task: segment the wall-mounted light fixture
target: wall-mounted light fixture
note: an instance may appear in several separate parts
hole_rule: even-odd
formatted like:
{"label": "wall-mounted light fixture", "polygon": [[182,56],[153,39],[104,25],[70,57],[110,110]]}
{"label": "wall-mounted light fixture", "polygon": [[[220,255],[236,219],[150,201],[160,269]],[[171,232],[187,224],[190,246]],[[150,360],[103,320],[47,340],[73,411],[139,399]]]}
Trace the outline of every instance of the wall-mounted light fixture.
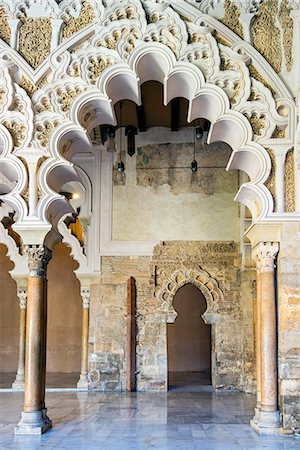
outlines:
{"label": "wall-mounted light fixture", "polygon": [[196,129],[196,139],[198,140],[203,138],[203,129],[199,126],[197,126]]}
{"label": "wall-mounted light fixture", "polygon": [[197,172],[198,168],[198,164],[196,160],[194,159],[191,163],[191,169],[193,173]]}
{"label": "wall-mounted light fixture", "polygon": [[124,172],[125,168],[124,164],[122,160],[120,160],[119,162],[118,160],[117,167],[117,171],[120,173]]}
{"label": "wall-mounted light fixture", "polygon": [[137,135],[137,128],[133,126],[126,126],[125,130],[125,134],[127,137],[127,151],[128,155],[132,157],[135,153],[135,135]]}

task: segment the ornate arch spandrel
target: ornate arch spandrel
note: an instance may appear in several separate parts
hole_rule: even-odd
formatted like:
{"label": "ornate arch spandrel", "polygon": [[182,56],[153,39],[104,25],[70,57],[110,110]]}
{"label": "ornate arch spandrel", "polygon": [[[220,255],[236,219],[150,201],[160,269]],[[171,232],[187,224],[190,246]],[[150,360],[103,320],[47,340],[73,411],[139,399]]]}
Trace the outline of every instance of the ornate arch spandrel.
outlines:
{"label": "ornate arch spandrel", "polygon": [[165,314],[165,319],[166,323],[174,323],[177,316],[177,314],[173,306],[173,302],[175,295],[180,288],[187,284],[193,284],[199,289],[204,296],[207,304],[207,308],[202,317],[206,324],[211,324],[216,323],[219,318],[219,314],[217,310],[217,304],[225,299],[224,298],[223,293],[219,287],[217,280],[210,276],[208,272],[200,268],[198,269],[191,269],[183,267],[173,272],[164,282],[162,287],[158,292],[157,297],[161,302],[162,310]]}

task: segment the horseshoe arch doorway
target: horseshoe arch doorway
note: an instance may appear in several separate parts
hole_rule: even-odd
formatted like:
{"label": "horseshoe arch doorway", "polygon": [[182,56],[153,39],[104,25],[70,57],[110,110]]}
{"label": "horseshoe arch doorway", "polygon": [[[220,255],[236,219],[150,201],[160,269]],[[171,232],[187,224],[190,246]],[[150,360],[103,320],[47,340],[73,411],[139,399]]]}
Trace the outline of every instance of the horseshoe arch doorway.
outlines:
{"label": "horseshoe arch doorway", "polygon": [[176,389],[190,389],[194,390],[203,385],[211,385],[211,352],[212,348],[211,339],[211,326],[206,324],[201,316],[206,311],[207,307],[205,298],[201,291],[193,283],[188,283],[179,288],[174,297],[173,306],[178,315],[174,323],[168,323],[167,328],[168,375],[168,386],[169,390]]}

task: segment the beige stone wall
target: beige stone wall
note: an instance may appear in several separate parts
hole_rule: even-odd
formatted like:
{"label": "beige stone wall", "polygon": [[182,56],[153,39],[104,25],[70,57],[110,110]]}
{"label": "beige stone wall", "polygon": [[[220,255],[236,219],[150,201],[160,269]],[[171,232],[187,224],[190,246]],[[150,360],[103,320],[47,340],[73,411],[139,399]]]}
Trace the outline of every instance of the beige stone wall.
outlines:
{"label": "beige stone wall", "polygon": [[[245,344],[253,338],[249,323],[252,319],[250,308],[243,316],[241,305],[241,283],[239,273],[240,260],[238,244],[231,242],[166,242],[156,247],[152,258],[142,257],[103,257],[100,283],[93,286],[91,298],[90,351],[89,359],[90,373],[90,389],[124,389],[124,379],[126,364],[124,360],[126,336],[125,318],[126,304],[126,282],[131,275],[136,279],[137,291],[137,390],[167,390],[167,321],[168,314],[165,303],[159,296],[160,289],[171,274],[181,268],[197,271],[203,269],[213,278],[218,281],[219,287],[223,294],[219,298],[215,297],[215,303],[213,307],[212,334],[212,381],[215,387],[219,388],[252,390],[251,381],[253,377],[250,367],[244,368],[243,356],[247,353],[248,362],[253,360],[253,354],[250,345]],[[252,289],[244,288],[244,300],[246,304],[252,304],[252,296],[245,298]],[[207,286],[203,288],[203,292],[213,283],[208,281]],[[244,335],[249,332],[249,336]]]}
{"label": "beige stone wall", "polygon": [[[126,184],[120,183],[116,175],[113,193],[113,226],[112,235],[114,240],[182,240],[186,239],[195,240],[239,240],[239,228],[238,205],[233,200],[238,188],[238,173],[234,171],[226,172],[225,168],[232,150],[225,144],[221,143],[201,146],[197,145],[196,158],[199,168],[195,174],[191,172],[191,163],[194,158],[194,148],[192,143],[174,142],[176,133],[170,133],[166,136],[161,136],[161,139],[169,139],[168,143],[139,143],[136,155],[131,158],[124,151]],[[157,136],[161,135],[162,131],[157,128]],[[152,135],[148,139],[154,139]],[[116,154],[116,160],[120,157]]]}
{"label": "beige stone wall", "polygon": [[19,308],[19,301],[17,295],[17,289],[15,281],[11,277],[8,271],[13,269],[13,264],[6,255],[8,248],[0,243],[0,294],[0,372],[15,372],[17,369],[18,347]]}
{"label": "beige stone wall", "polygon": [[299,431],[300,425],[300,408],[299,404],[300,388],[300,364],[299,360],[300,348],[300,238],[300,229],[299,224],[286,224],[282,226],[282,237],[278,259],[278,332],[279,386],[279,396],[284,428]]}

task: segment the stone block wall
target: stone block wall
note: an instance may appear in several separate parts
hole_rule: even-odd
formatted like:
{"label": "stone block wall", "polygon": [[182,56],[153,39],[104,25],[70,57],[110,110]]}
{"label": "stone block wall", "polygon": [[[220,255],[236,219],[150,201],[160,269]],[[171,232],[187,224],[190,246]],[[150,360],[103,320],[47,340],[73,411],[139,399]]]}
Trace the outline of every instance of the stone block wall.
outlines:
{"label": "stone block wall", "polygon": [[300,364],[299,360],[300,348],[300,237],[300,225],[296,223],[294,224],[286,224],[282,226],[282,238],[278,258],[278,359],[279,381],[279,394],[280,408],[282,415],[283,428],[300,433]]}
{"label": "stone block wall", "polygon": [[[170,241],[161,243],[155,248],[153,257],[102,257],[102,273],[98,284],[93,287],[91,292],[89,373],[90,389],[111,390],[124,390],[126,367],[125,355],[126,337],[126,311],[127,281],[130,276],[135,277],[137,289],[136,312],[137,391],[163,391],[168,389],[167,345],[167,323],[172,315],[172,303],[167,307],[164,299],[161,295],[162,290],[174,272],[179,271],[181,277],[186,275],[187,279],[181,278],[178,287],[190,282],[190,274],[195,274],[195,284],[210,297],[206,320],[211,323],[212,333],[212,381],[215,388],[235,389],[251,391],[253,378],[253,353],[251,323],[253,324],[253,300],[250,288],[244,288],[243,298],[247,311],[244,315],[241,305],[241,282],[239,274],[240,260],[238,244],[231,242]],[[252,279],[243,282],[250,286]],[[207,278],[201,286],[201,277]],[[248,355],[246,364],[244,354]]]}

